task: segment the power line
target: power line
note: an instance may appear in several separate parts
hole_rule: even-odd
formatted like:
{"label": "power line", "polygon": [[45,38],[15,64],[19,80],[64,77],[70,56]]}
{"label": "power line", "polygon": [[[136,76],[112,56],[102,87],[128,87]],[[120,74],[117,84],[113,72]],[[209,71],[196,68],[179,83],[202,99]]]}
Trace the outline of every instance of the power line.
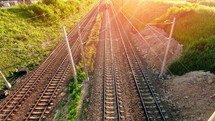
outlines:
{"label": "power line", "polygon": [[[168,37],[165,36],[161,33],[150,26],[146,25],[149,27],[157,33],[166,38]],[[178,61],[188,72],[189,70],[187,66],[185,66],[185,63],[184,65],[180,60]]]}
{"label": "power line", "polygon": [[[161,58],[157,55],[160,55],[156,53],[156,52],[150,45],[147,41],[142,35],[131,22],[122,12],[121,13],[127,20],[132,27],[138,34],[145,42],[149,48],[149,49],[156,55],[154,56],[158,58],[160,62],[162,62]],[[169,69],[165,67],[168,71],[172,74],[172,73]]]}

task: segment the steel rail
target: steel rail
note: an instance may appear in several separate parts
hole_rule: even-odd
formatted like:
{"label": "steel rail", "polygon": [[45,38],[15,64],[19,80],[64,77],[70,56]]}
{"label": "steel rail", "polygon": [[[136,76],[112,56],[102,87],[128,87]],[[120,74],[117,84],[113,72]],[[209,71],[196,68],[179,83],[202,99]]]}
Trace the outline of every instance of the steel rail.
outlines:
{"label": "steel rail", "polygon": [[[116,77],[116,70],[115,65],[116,65],[113,61],[112,63],[112,73],[113,77],[114,81],[113,79],[114,83],[114,92],[115,98],[116,108],[117,116],[117,120],[120,121],[121,115],[120,117],[119,105],[118,90],[117,92],[118,88],[117,90]],[[114,59],[115,59],[113,55],[114,55],[113,44],[112,34],[111,27],[112,29],[111,25],[113,24],[111,24],[109,12],[108,11],[109,20],[108,18],[109,22],[108,20],[110,27],[109,25],[110,29],[110,32],[109,32],[111,39],[110,37],[111,45],[111,60],[114,61]]]}
{"label": "steel rail", "polygon": [[[115,75],[116,71],[114,67],[115,67],[113,53],[113,46],[112,39],[111,28],[110,17],[108,11],[106,10],[104,15],[105,17],[105,25],[104,29],[108,29],[104,32],[105,39],[104,37],[104,59],[105,59],[103,64],[104,69],[103,72],[104,77],[103,78],[103,121],[108,120],[115,120],[120,121],[119,104],[117,93],[116,79]],[[108,106],[106,106],[106,102],[107,103],[111,104]],[[112,104],[113,108],[109,107]],[[112,92],[113,94],[113,95],[111,94]],[[110,95],[109,97],[107,96]],[[107,107],[109,108],[108,110]],[[104,21],[104,18],[103,19]],[[111,90],[113,91],[110,91]],[[113,100],[112,99],[113,97]],[[109,102],[110,101],[112,102]],[[113,104],[112,103],[113,101]]]}
{"label": "steel rail", "polygon": [[[129,68],[131,69],[133,80],[134,78],[136,89],[137,87],[138,94],[140,98],[142,106],[143,106],[143,109],[147,120],[149,121],[149,115],[148,115],[146,106],[143,100],[143,97],[141,95],[140,89],[137,83],[137,78],[135,77],[135,73],[133,69],[132,68],[132,64],[130,63],[132,63],[128,54],[128,51],[123,40],[122,33],[120,32],[118,22],[116,22],[118,31],[119,31],[120,36],[123,46],[124,52],[125,50],[126,56],[128,58],[126,58],[129,64]],[[115,17],[115,21],[118,21],[116,19],[116,15]]]}
{"label": "steel rail", "polygon": [[[25,120],[28,121],[31,116],[34,110],[40,101],[40,100],[45,93],[45,92],[49,87],[50,86],[48,85],[43,92],[43,94],[41,94],[41,95],[32,109]],[[79,53],[78,52],[79,48],[80,50],[80,44],[76,43],[78,44],[74,44],[72,48],[72,51],[74,47],[76,47],[75,52],[74,57],[77,57]],[[65,72],[67,72],[70,65],[68,61],[67,63],[66,66],[67,64],[66,68],[61,76],[63,79],[63,77],[65,74]],[[47,108],[49,107],[46,105],[45,108],[42,113],[39,119],[40,121],[43,117],[44,119],[44,113],[45,113]],[[67,57],[69,56],[67,55],[59,68],[56,72],[55,75],[59,73],[57,73],[60,69],[62,65],[63,67],[64,62],[65,64],[65,59],[69,59]],[[57,89],[57,87],[56,88],[53,93],[54,94],[50,97],[49,101],[51,101],[54,96],[55,93]],[[84,33],[84,38],[85,38],[87,34],[86,35],[86,31],[85,34],[83,30],[82,33]],[[53,76],[52,80],[48,83],[50,84],[53,79],[55,79],[55,76]],[[59,82],[57,86],[60,84],[61,80],[60,82],[61,79],[59,79]],[[75,41],[78,42],[80,41]]]}
{"label": "steel rail", "polygon": [[[49,83],[48,84],[43,91],[41,95],[34,105],[34,106],[30,112],[27,118],[25,119],[26,121],[29,120],[31,115],[38,104],[41,100],[43,95],[45,94],[48,88],[53,80],[54,78],[55,80],[55,76],[53,76],[53,77]],[[65,58],[58,69],[55,73],[56,76],[60,70],[61,69],[63,65],[66,60],[66,58]],[[52,98],[55,92],[55,90],[58,88],[54,88],[56,89],[54,90],[51,97],[49,98]],[[63,76],[66,70],[67,69],[65,69],[63,73]],[[58,82],[57,87],[59,84]],[[62,78],[62,75],[61,76]]]}
{"label": "steel rail", "polygon": [[[161,109],[155,96],[153,91],[152,90],[151,86],[149,85],[148,78],[145,76],[146,72],[145,72],[143,67],[142,66],[141,67],[142,63],[137,55],[134,50],[133,46],[129,40],[128,42],[129,38],[126,33],[125,30],[118,17],[115,14],[115,19],[117,22],[116,21],[118,28],[118,30],[120,33],[122,40],[124,40],[122,36],[122,35],[121,31],[123,31],[123,32],[126,37],[127,42],[129,43],[129,47],[130,47],[133,54],[137,63],[138,63],[138,65],[144,78],[144,80],[142,81],[146,82],[148,88],[150,92],[152,97],[153,97],[153,101],[154,100],[160,115],[163,121],[166,121],[166,119]],[[147,119],[148,120],[150,121],[150,118],[145,104],[144,104],[142,96],[140,90],[136,81],[135,81],[138,91],[138,93],[141,99],[141,101],[144,107],[144,112]],[[128,58],[130,65],[131,70],[132,68],[131,62],[130,60],[127,52],[126,51],[127,60]],[[124,42],[124,41],[121,42],[123,42],[124,50],[128,51],[127,50]],[[134,73],[132,70],[133,76],[135,79]],[[123,30],[120,30],[120,27],[121,25],[121,29]],[[120,26],[119,25],[120,23]]]}
{"label": "steel rail", "polygon": [[[21,104],[24,99],[28,94],[31,90],[36,84],[40,79],[46,71],[52,64],[57,57],[57,55],[61,55],[60,54],[63,49],[64,48],[60,49],[61,50],[56,53],[58,54],[53,54],[54,58],[53,56],[53,59],[51,59],[52,56],[52,55],[49,56],[37,70],[35,70],[28,80],[24,82],[24,83],[13,95],[13,96],[9,98],[10,99],[6,101],[3,105],[0,110],[0,112],[5,112],[2,114],[1,115],[0,113],[1,117],[6,117],[3,115],[7,115],[6,118],[8,118],[8,117],[13,111],[13,110],[17,109],[17,106]],[[10,106],[14,105],[13,106],[8,115],[6,114],[5,113],[9,111],[8,110],[4,111],[3,110],[10,104],[12,105]],[[14,97],[18,97],[17,96],[20,92],[24,91],[25,90],[24,94],[22,94],[20,98],[16,98]],[[13,101],[17,102],[15,101],[18,99],[20,100],[16,103],[15,102],[15,107],[13,102],[13,104],[11,104],[12,100]],[[44,65],[44,63],[48,63],[48,65]],[[52,60],[50,61],[48,60],[50,59]],[[36,77],[36,78],[34,77],[35,75]],[[26,90],[27,88],[27,92]],[[43,67],[44,66],[46,67]]]}
{"label": "steel rail", "polygon": [[[48,85],[43,92],[44,92],[39,98],[39,101],[38,99],[35,105],[34,103],[34,106],[30,112],[25,120],[27,120],[31,117],[30,116],[35,108],[36,108],[36,106],[39,102],[43,95],[48,88],[48,86],[50,85]],[[75,51],[74,54],[75,52],[74,56],[77,57],[79,53],[78,54],[78,49],[80,49],[79,46],[80,48],[80,44],[77,43],[80,41],[76,41],[80,38],[77,38],[75,42],[76,43],[78,44],[74,44],[72,47],[72,51],[75,47],[77,48],[73,51]],[[65,63],[65,59],[67,59],[68,55],[67,55],[64,60],[61,64],[61,65],[58,69],[55,74],[56,75],[59,70],[60,70],[61,66]],[[64,74],[65,76],[65,72],[67,72],[69,67],[69,63],[67,61],[67,65],[66,68],[64,72],[61,76],[63,77]],[[42,117],[43,119],[43,116],[47,108],[47,106],[46,106],[42,113],[41,117],[39,119],[40,121]],[[90,19],[91,20],[87,22],[92,24],[94,22],[90,22],[93,21],[92,18],[95,19],[96,14],[92,14],[95,15]],[[85,40],[87,36],[87,32],[83,31],[82,30],[81,34],[84,33],[84,38]],[[56,91],[56,89],[55,89],[52,96],[51,95],[50,101],[51,101]],[[48,83],[50,84],[53,79],[55,79],[55,76],[53,76],[52,80]],[[59,79],[59,83],[60,81],[62,79]],[[90,24],[85,24],[88,25]]]}
{"label": "steel rail", "polygon": [[[18,105],[20,105],[21,102],[23,102],[23,100],[30,91],[32,88],[33,86],[34,88],[35,84],[40,78],[45,72],[47,68],[51,65],[54,60],[55,59],[56,59],[57,55],[60,54],[64,47],[63,46],[65,45],[60,42],[53,51],[47,59],[46,57],[46,59],[37,70],[33,71],[35,72],[31,75],[30,79],[29,77],[27,82],[26,80],[25,83],[21,86],[22,87],[18,89],[14,95],[13,93],[13,96],[0,108],[3,109],[4,109],[5,106],[9,106],[7,105],[12,101],[15,96],[16,98],[17,93],[19,93],[27,83],[31,81],[31,76],[32,78],[37,71],[38,73],[38,70],[42,67],[44,63],[48,63],[48,66],[47,65],[45,69],[42,69],[41,75],[40,73],[37,79],[38,79],[37,81],[33,81],[35,82],[31,84],[33,85],[29,87],[24,95],[22,95],[22,97],[16,104],[9,113],[6,117],[5,119],[9,118],[9,116],[13,113],[13,109],[14,111]],[[53,58],[51,62],[50,61],[48,62],[49,58],[51,58],[54,54],[54,59]],[[4,117],[6,116],[4,116],[6,112],[5,110],[3,114],[0,115],[3,117]],[[58,48],[60,48],[60,51],[58,51]],[[58,54],[55,54],[56,51]]]}

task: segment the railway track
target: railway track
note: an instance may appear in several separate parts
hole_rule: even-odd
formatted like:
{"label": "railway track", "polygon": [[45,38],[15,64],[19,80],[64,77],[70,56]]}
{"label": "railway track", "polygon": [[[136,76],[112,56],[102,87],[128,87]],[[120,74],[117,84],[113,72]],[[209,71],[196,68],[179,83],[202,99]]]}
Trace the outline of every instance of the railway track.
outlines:
{"label": "railway track", "polygon": [[[123,19],[123,15],[119,15],[122,13],[118,13],[113,8],[111,2],[110,6],[103,11],[102,23],[99,36],[100,40],[98,46],[97,53],[96,64],[93,83],[94,87],[92,91],[90,106],[90,112],[87,120],[120,121],[118,120],[127,121],[141,121],[145,120],[150,121],[165,121],[169,118],[165,114],[165,112],[158,97],[159,96],[155,91],[151,83],[151,81],[146,71],[143,66],[142,62],[138,56],[120,20]],[[118,16],[122,17],[119,21]]]}
{"label": "railway track", "polygon": [[14,112],[18,111],[17,109],[22,106],[20,105],[23,104],[24,101],[30,94],[34,89],[37,84],[38,84],[42,77],[43,76],[46,74],[47,70],[49,70],[53,71],[54,69],[55,68],[51,68],[54,64],[55,61],[57,61],[56,58],[58,56],[62,57],[60,53],[61,53],[63,49],[59,48],[63,45],[60,44],[56,49],[56,52],[58,53],[52,54],[41,64],[41,65],[38,69],[34,71],[31,75],[17,91],[9,97],[6,101],[0,108],[0,117],[3,121],[3,119],[7,119],[10,120],[10,115],[14,115]]}
{"label": "railway track", "polygon": [[[24,120],[28,121],[31,120],[38,120],[45,119],[47,114],[48,114],[53,107],[52,100],[52,99],[56,97],[56,94],[61,84],[65,79],[70,67],[68,56],[68,54],[57,71],[55,76],[53,76],[53,77],[38,98],[38,99],[33,105],[29,112],[28,112],[26,117]],[[87,25],[86,23],[86,27],[85,27],[81,30],[81,34],[83,37],[83,38],[85,42],[89,33],[88,29],[92,28],[92,24],[95,20],[97,13],[94,13],[90,19],[89,20]],[[79,57],[80,49],[80,44],[78,40],[79,39],[78,37],[73,46],[72,45],[72,50],[74,53],[74,57],[78,57]],[[77,64],[78,59],[79,58],[76,58],[75,61]]]}
{"label": "railway track", "polygon": [[146,71],[144,68],[142,63],[135,50],[133,46],[129,40],[129,37],[128,37],[124,28],[119,19],[117,18],[116,11],[112,11],[113,15],[115,19],[118,30],[124,50],[126,54],[127,60],[131,73],[131,75],[135,83],[137,91],[138,94],[141,102],[142,108],[144,112],[144,117],[142,118],[148,121],[152,121],[156,120],[157,121],[161,120],[162,121],[166,121],[168,117],[164,115],[165,111],[163,110],[162,109],[163,106],[161,105],[158,97],[154,90]]}
{"label": "railway track", "polygon": [[[105,21],[101,21],[101,27],[99,31],[99,40],[96,51],[95,69],[94,70],[94,82],[93,86],[97,88],[92,88],[91,92],[90,101],[90,107],[88,112],[88,119],[86,119],[92,121],[97,120],[102,120],[102,116],[101,118],[102,113],[102,109],[101,96],[103,92],[102,91],[102,86],[103,84],[101,80],[103,80],[103,69],[102,71],[104,60],[104,48],[100,48],[104,46],[104,42],[105,36],[104,31],[105,33]],[[101,19],[103,20],[105,16],[104,17],[103,12],[101,12]]]}
{"label": "railway track", "polygon": [[[56,95],[56,93],[59,89],[61,84],[65,78],[68,72],[69,68],[69,64],[65,48],[65,44],[62,42],[60,42],[53,51],[41,65],[35,70],[31,74],[31,75],[13,94],[6,99],[0,108],[0,120],[12,120],[14,116],[19,109],[32,92],[33,92],[37,85],[39,85],[41,81],[46,81],[46,85],[33,106],[29,112],[28,113],[28,117],[27,115],[26,120],[32,119],[37,120],[46,117],[43,115],[48,114],[46,113],[50,111],[50,105],[52,105],[52,100]],[[97,5],[82,21],[80,25],[85,28],[81,29],[81,34],[84,35],[83,38],[86,41],[89,31],[92,27],[96,17],[97,13],[96,14],[97,7]],[[79,57],[80,51],[79,45],[80,46],[78,39],[77,27],[74,27],[77,29],[73,29],[69,34],[70,43],[73,47],[77,47],[72,51],[77,53],[75,53],[76,61]],[[30,115],[34,115],[39,114],[33,118],[34,117]],[[63,57],[63,62],[62,60]]]}
{"label": "railway track", "polygon": [[[113,24],[113,20],[110,16],[109,10],[104,10],[102,20],[102,25],[100,31],[100,39],[98,48],[97,53],[97,58],[96,62],[99,64],[96,66],[94,75],[95,81],[94,83],[95,87],[93,90],[92,100],[91,105],[92,107],[90,111],[89,120],[99,120],[112,121],[119,120],[117,121],[124,120],[128,120],[141,121],[142,117],[141,116],[141,110],[138,109],[137,103],[138,98],[135,98],[135,94],[136,94],[134,90],[135,86],[129,83],[121,72],[123,67],[122,63],[123,59],[118,55],[123,53],[120,49],[121,46],[119,44],[117,32]],[[132,87],[134,88],[129,88]]]}
{"label": "railway track", "polygon": [[106,22],[105,23],[105,27],[106,29],[104,33],[105,34],[104,43],[104,63],[103,68],[104,66],[103,77],[103,120],[120,120],[119,105],[118,92],[119,94],[118,89],[116,85],[116,79],[115,75],[117,70],[115,70],[115,63],[113,54],[114,54],[111,31],[111,26],[110,19],[108,11],[106,11],[104,15],[105,15]]}
{"label": "railway track", "polygon": [[[46,118],[45,115],[45,114],[49,113],[51,109],[53,104],[52,100],[56,94],[60,87],[62,83],[65,79],[68,72],[68,68],[69,68],[68,64],[69,62],[67,58],[65,58],[59,68],[55,74],[55,75],[51,80],[45,87],[45,88],[40,95],[40,97],[38,98],[33,106],[27,114],[27,117],[23,120],[40,120]],[[68,62],[65,62],[66,61]]]}

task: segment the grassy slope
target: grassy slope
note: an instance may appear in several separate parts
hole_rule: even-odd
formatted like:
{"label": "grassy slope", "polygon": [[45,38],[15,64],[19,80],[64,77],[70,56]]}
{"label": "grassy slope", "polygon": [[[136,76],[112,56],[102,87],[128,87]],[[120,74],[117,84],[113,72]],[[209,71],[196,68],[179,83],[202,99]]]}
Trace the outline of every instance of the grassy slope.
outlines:
{"label": "grassy slope", "polygon": [[[182,57],[171,65],[169,66],[170,70],[179,75],[186,73],[188,71],[198,70],[213,71],[214,73],[215,64],[213,60],[215,59],[215,48],[214,50],[215,44],[214,40],[215,38],[215,8],[205,6],[197,5],[185,5],[187,6],[170,8],[168,12],[160,19],[162,21],[166,19],[169,19],[173,17],[177,17],[177,22],[173,36],[178,40],[185,46],[185,50]],[[163,26],[163,28],[167,31],[169,31],[169,27]],[[184,68],[183,65],[186,65],[187,68]]]}
{"label": "grassy slope", "polygon": [[[134,24],[140,29],[144,27],[144,24],[137,24],[137,21],[141,21],[142,23],[155,22],[163,22],[167,20],[172,20],[173,16],[177,18],[173,36],[179,41],[184,44],[185,50],[182,57],[169,66],[170,69],[173,73],[181,75],[189,71],[197,70],[214,71],[215,65],[214,58],[215,60],[215,41],[214,43],[215,37],[215,8],[207,4],[207,6],[191,3],[167,1],[167,2],[162,1],[162,2],[158,1],[154,2],[143,2],[138,11],[142,11],[134,15],[134,9],[126,9],[126,12],[129,17],[128,13],[132,13],[130,14],[136,16],[134,17],[140,20],[131,19]],[[162,28],[169,33],[170,25],[163,26],[159,25],[157,26]],[[131,2],[128,6],[130,6]]]}
{"label": "grassy slope", "polygon": [[[78,20],[90,10],[95,2],[90,1],[81,2],[83,7],[79,14],[78,10],[74,11],[68,17],[64,18],[60,18],[59,20],[43,21],[38,18],[32,20],[28,15],[27,17],[27,12],[19,8],[4,9],[0,9],[0,58],[1,56],[0,63],[0,69],[3,68],[5,69],[2,69],[4,73],[7,77],[11,74],[17,69],[21,67],[28,67],[32,69],[37,65],[38,65],[40,61],[44,59],[48,54],[62,38],[61,26],[66,24],[68,30],[70,30],[77,20]],[[0,79],[0,89],[2,89],[3,83]],[[6,68],[4,67],[10,67]]]}

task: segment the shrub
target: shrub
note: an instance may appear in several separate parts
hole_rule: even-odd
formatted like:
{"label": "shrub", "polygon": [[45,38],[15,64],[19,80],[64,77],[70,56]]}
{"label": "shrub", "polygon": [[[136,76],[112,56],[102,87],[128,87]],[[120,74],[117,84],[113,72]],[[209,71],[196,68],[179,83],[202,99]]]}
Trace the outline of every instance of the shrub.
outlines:
{"label": "shrub", "polygon": [[[215,61],[215,45],[214,40],[215,42],[215,36],[213,36],[207,39],[201,39],[197,42],[195,43],[188,49],[184,52],[182,57],[169,66],[169,68],[172,72],[176,74],[181,75],[187,72],[194,70],[201,70],[210,71],[214,73],[215,64],[214,59]],[[187,69],[184,67],[183,66],[181,63],[186,64],[184,65],[188,68]]]}
{"label": "shrub", "polygon": [[48,6],[44,4],[33,4],[28,7],[29,16],[34,17],[38,17],[42,19],[43,20],[53,20],[57,19],[57,17],[54,12],[51,6]]}
{"label": "shrub", "polygon": [[[158,19],[158,22],[162,22],[166,20],[170,20],[174,17],[176,17],[176,23],[173,35],[176,40],[177,40],[184,45],[185,49],[181,58],[177,60],[169,66],[170,71],[171,71],[175,74],[181,75],[187,72],[197,70],[203,70],[208,71],[213,70],[215,63],[215,62],[212,61],[215,59],[214,51],[215,52],[214,46],[215,42],[214,44],[215,36],[214,38],[215,31],[214,26],[215,28],[215,9],[206,6],[192,5],[184,5],[186,6],[173,7],[169,8],[169,10],[163,16]],[[169,33],[170,29],[170,25],[157,26],[162,28]]]}
{"label": "shrub", "polygon": [[81,89],[78,83],[71,82],[70,85],[69,91],[71,95],[70,96],[72,101],[68,107],[69,114],[68,115],[68,120],[70,121],[74,121],[77,115],[78,110],[77,107],[80,100]]}
{"label": "shrub", "polygon": [[[30,17],[35,17],[35,19],[39,19],[38,18],[44,21],[47,21],[58,20],[58,19],[63,17],[64,18],[70,14],[72,12],[77,11],[74,9],[79,9],[76,7],[80,5],[75,2],[76,1],[71,2],[68,2],[66,3],[62,1],[58,0],[43,0],[43,2],[42,3],[32,4],[27,6],[26,4],[20,4],[19,7],[21,10],[26,11],[26,14]],[[72,3],[76,3],[77,4],[70,4]]]}

